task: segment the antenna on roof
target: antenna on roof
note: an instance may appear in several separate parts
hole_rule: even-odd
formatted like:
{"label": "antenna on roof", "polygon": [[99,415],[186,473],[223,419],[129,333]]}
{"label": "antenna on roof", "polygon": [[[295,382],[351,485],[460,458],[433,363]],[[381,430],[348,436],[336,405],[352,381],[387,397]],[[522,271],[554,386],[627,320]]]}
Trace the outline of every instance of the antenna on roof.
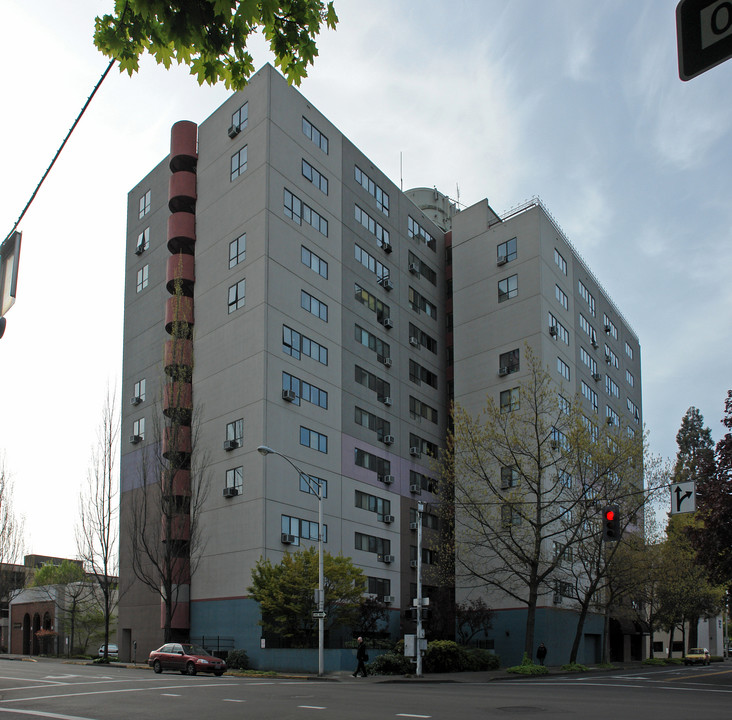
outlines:
{"label": "antenna on roof", "polygon": [[403,193],[403,154],[401,150],[400,153],[400,189]]}
{"label": "antenna on roof", "polygon": [[457,198],[456,196],[457,202],[458,209],[460,206],[460,196],[459,183],[456,182],[456,192]]}

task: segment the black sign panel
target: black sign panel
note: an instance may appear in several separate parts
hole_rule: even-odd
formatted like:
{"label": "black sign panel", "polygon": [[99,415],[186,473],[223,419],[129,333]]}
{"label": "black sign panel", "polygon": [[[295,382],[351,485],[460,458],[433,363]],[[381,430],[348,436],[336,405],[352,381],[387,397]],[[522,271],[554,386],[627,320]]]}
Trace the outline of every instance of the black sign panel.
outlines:
{"label": "black sign panel", "polygon": [[681,80],[687,81],[732,57],[732,0],[681,0],[676,9],[679,74]]}

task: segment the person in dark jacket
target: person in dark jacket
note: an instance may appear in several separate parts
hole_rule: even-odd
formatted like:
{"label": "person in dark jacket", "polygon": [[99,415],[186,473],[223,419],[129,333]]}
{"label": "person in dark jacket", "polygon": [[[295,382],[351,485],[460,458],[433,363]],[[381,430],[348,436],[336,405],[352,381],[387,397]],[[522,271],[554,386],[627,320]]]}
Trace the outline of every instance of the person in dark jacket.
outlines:
{"label": "person in dark jacket", "polygon": [[544,661],[546,657],[547,653],[547,649],[543,642],[538,646],[537,653],[537,657],[541,665],[544,665]]}
{"label": "person in dark jacket", "polygon": [[367,677],[367,670],[366,672],[365,662],[368,661],[368,657],[365,645],[362,637],[358,637],[358,644],[356,657],[358,662],[356,670],[353,674],[353,677],[358,677],[358,673],[361,672],[363,677]]}

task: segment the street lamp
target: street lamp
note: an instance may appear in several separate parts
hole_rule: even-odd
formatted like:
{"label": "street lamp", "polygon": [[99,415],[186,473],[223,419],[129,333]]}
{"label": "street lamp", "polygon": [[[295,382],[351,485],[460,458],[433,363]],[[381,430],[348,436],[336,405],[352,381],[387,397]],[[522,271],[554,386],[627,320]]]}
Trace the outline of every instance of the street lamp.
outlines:
{"label": "street lamp", "polygon": [[317,601],[318,611],[318,677],[323,677],[324,673],[324,621],[325,617],[324,606],[324,581],[323,558],[323,520],[322,483],[312,478],[303,471],[285,454],[267,446],[262,445],[257,448],[258,452],[264,456],[271,454],[277,455],[287,461],[306,482],[310,490],[314,489],[318,500],[318,597]]}

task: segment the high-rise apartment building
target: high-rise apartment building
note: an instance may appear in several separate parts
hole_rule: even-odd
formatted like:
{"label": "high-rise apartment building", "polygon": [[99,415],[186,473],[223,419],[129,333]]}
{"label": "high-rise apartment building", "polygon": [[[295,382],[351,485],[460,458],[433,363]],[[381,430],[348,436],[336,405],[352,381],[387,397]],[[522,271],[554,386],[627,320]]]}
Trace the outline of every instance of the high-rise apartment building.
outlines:
{"label": "high-rise apartment building", "polygon": [[[461,212],[437,190],[402,191],[270,66],[262,68],[243,91],[235,94],[199,126],[183,121],[172,128],[170,154],[129,193],[125,293],[119,636],[120,657],[141,656],[163,642],[160,596],[135,577],[130,537],[143,489],[170,482],[180,517],[164,531],[179,550],[172,627],[176,637],[221,638],[231,647],[243,647],[258,664],[262,634],[257,604],[247,596],[253,567],[262,556],[278,563],[284,552],[317,543],[318,500],[302,471],[323,487],[324,549],[353,558],[368,579],[368,592],[389,605],[394,636],[410,629],[403,616],[416,594],[416,501],[436,502],[439,477],[431,460],[443,446],[452,396],[472,409],[473,399],[503,389],[502,356],[526,342],[565,361],[577,385],[601,370],[583,366],[582,347],[605,363],[612,383],[601,412],[621,412],[623,403],[640,418],[640,352],[638,340],[550,218],[536,204],[501,222],[485,201]],[[429,565],[437,561],[439,517],[431,509],[424,514],[425,542],[421,556],[426,586],[437,583]],[[158,450],[178,462],[174,476],[161,478],[153,460]],[[276,455],[263,458],[256,449],[263,444],[285,455],[298,470]],[[203,483],[209,488],[196,510],[190,489]],[[175,433],[163,428],[162,416],[174,421]],[[599,396],[601,383],[589,380]]]}

